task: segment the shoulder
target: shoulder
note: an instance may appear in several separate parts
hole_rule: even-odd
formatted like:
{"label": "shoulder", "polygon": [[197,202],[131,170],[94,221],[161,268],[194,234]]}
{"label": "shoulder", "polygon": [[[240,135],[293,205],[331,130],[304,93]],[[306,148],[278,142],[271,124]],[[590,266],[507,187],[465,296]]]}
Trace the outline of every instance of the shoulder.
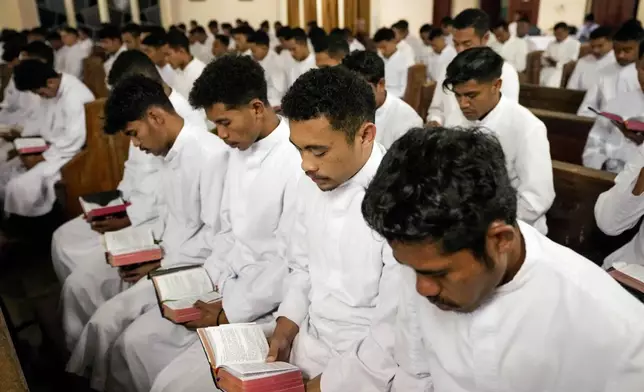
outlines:
{"label": "shoulder", "polygon": [[535,131],[546,131],[545,125],[538,117],[527,108],[515,101],[508,99],[504,99],[507,112],[508,110],[508,118],[512,119],[513,123],[522,125],[516,129],[526,132]]}
{"label": "shoulder", "polygon": [[514,78],[518,78],[518,75],[516,69],[509,62],[505,61],[502,68],[502,79],[508,77]]}

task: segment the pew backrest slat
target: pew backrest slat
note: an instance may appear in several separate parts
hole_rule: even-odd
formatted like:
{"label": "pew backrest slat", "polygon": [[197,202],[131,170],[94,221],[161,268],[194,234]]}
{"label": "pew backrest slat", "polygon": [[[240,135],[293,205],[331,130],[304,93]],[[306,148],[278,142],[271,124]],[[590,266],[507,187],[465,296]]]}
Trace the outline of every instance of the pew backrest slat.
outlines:
{"label": "pew backrest slat", "polygon": [[525,107],[542,109],[574,114],[576,114],[586,92],[575,90],[570,90],[558,88],[552,88],[540,86],[533,84],[523,84],[520,86],[519,99],[520,104]]}
{"label": "pew backrest slat", "polygon": [[[427,69],[425,64],[416,64],[409,67],[406,88],[402,99],[411,106],[415,111],[419,112],[421,104],[422,89],[427,77],[426,75]],[[425,116],[421,114],[421,118]]]}
{"label": "pew backrest slat", "polygon": [[531,111],[545,124],[550,145],[551,159],[578,165],[582,165],[582,156],[588,135],[593,125],[594,120],[586,117],[582,117],[571,114],[540,109],[530,108]]}

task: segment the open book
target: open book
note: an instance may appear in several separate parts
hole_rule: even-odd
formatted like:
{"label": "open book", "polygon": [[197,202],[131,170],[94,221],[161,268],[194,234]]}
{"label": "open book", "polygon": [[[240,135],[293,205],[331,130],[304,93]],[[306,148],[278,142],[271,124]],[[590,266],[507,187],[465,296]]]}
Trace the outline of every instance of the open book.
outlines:
{"label": "open book", "polygon": [[181,267],[165,270],[158,270],[150,274],[150,278],[153,282],[161,310],[164,317],[176,323],[184,323],[201,318],[201,311],[193,306],[199,300],[206,303],[221,301],[222,297],[213,284],[207,272],[203,267],[197,266],[190,266],[188,267]]}
{"label": "open book", "polygon": [[30,154],[38,154],[43,152],[47,150],[48,146],[44,138],[38,137],[34,137],[32,138],[16,138],[13,142],[14,146],[18,153],[23,155]]}
{"label": "open book", "polygon": [[79,197],[79,202],[84,213],[88,220],[98,220],[110,217],[123,217],[127,215],[125,208],[131,204],[123,199],[120,191],[116,190],[114,191],[100,192]]}
{"label": "open book", "polygon": [[599,116],[601,116],[611,120],[612,123],[618,127],[622,127],[630,131],[639,132],[644,132],[644,119],[640,117],[636,117],[628,119],[624,119],[620,116],[616,114],[607,112],[601,112],[591,107],[587,108]]}
{"label": "open book", "polygon": [[625,286],[638,291],[644,293],[644,266],[637,264],[628,264],[624,262],[616,262],[608,272],[613,278]]}
{"label": "open book", "polygon": [[115,267],[119,267],[161,260],[163,256],[161,247],[155,243],[152,231],[141,227],[130,227],[117,231],[104,233],[104,238],[108,263]]}
{"label": "open book", "polygon": [[281,391],[304,392],[304,386],[301,371],[294,365],[284,362],[265,363],[269,348],[267,340],[260,326],[253,323],[249,324],[233,324],[216,327],[202,328],[197,330],[215,377],[219,379],[218,384],[219,388],[227,392],[274,392]]}

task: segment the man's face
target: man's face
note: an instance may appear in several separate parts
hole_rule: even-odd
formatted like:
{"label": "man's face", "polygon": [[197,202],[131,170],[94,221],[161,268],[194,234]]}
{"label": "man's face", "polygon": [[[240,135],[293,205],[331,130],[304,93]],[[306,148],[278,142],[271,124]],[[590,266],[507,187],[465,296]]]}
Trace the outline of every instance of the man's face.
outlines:
{"label": "man's face", "polygon": [[436,37],[430,41],[430,47],[431,45],[433,51],[438,54],[442,53],[446,45],[445,39],[444,36],[439,36],[437,37]]}
{"label": "man's face", "polygon": [[557,41],[557,42],[561,42],[565,40],[568,36],[569,34],[569,30],[566,28],[558,28],[557,30],[556,28],[554,34]]}
{"label": "man's face", "polygon": [[261,131],[262,120],[265,112],[263,104],[258,100],[254,100],[247,105],[236,108],[227,108],[224,104],[220,103],[211,106],[206,112],[208,119],[216,124],[217,135],[231,148],[236,148],[243,151],[249,148],[258,138]]}
{"label": "man's face", "polygon": [[528,23],[524,21],[521,21],[517,23],[517,36],[521,38],[525,37],[528,34],[530,26],[529,23]]}
{"label": "man's face", "polygon": [[219,31],[218,27],[212,26],[211,27],[210,25],[209,30],[213,36],[217,35],[219,32]]}
{"label": "man's face", "polygon": [[590,41],[591,50],[593,55],[597,58],[601,58],[612,50],[613,46],[612,41],[604,37],[594,39]]}
{"label": "man's face", "polygon": [[235,40],[236,47],[239,52],[244,52],[249,49],[249,45],[247,41],[247,36],[244,34],[234,34],[233,36],[234,42]]}
{"label": "man's face", "polygon": [[129,137],[134,145],[146,153],[158,156],[162,156],[168,153],[170,147],[166,139],[165,124],[165,119],[161,113],[161,109],[154,108],[150,108],[143,119],[127,123],[124,131],[125,135]]}
{"label": "man's face", "polygon": [[442,25],[441,28],[443,32],[443,35],[448,35],[453,34],[454,29],[453,28],[451,25]]}
{"label": "man's face", "polygon": [[489,33],[486,33],[483,38],[478,36],[475,31],[473,27],[467,27],[469,28],[454,30],[453,35],[453,40],[454,46],[457,52],[460,53],[465,50],[471,48],[485,46],[489,37]]}
{"label": "man's face", "polygon": [[64,45],[62,40],[55,39],[49,41],[50,46],[55,50],[57,50],[61,49]]}
{"label": "man's face", "polygon": [[395,39],[397,43],[404,39],[405,37],[404,33],[402,30],[395,28],[392,30],[394,31]]}
{"label": "man's face", "polygon": [[408,266],[416,271],[416,289],[419,294],[425,297],[433,304],[443,311],[468,312],[474,311],[489,298],[503,281],[504,277],[507,272],[510,242],[519,240],[510,225],[498,223],[505,234],[487,235],[485,242],[485,253],[483,257],[478,257],[470,250],[462,250],[452,253],[444,252],[439,244],[426,241],[414,243],[406,243],[395,241],[390,243],[394,256],[400,263]]}
{"label": "man's face", "polygon": [[163,47],[157,48],[153,46],[141,45],[141,51],[147,55],[152,61],[156,65],[160,67],[166,65],[166,55],[163,49]]}
{"label": "man's face", "polygon": [[181,68],[183,63],[185,55],[184,51],[180,49],[175,49],[171,47],[167,46],[165,47],[166,61],[175,69]]}
{"label": "man's face", "polygon": [[84,31],[80,30],[79,31],[79,36],[80,40],[84,40],[83,41],[89,38],[89,37]]}
{"label": "man's face", "polygon": [[394,54],[397,49],[397,45],[394,39],[391,41],[382,41],[377,43],[377,48],[382,55],[386,58],[390,57]]}
{"label": "man's face", "polygon": [[501,85],[501,79],[497,79],[492,82],[479,82],[472,80],[453,86],[453,91],[464,117],[470,121],[478,120],[492,109],[498,101]]}
{"label": "man's face", "polygon": [[330,56],[328,52],[324,51],[326,52],[319,52],[315,54],[316,60],[316,64],[318,68],[330,67],[335,66],[341,64],[341,61],[334,58]]}
{"label": "man's face", "polygon": [[332,129],[328,120],[324,117],[302,121],[290,121],[290,139],[302,156],[302,168],[308,177],[312,179],[321,191],[329,191],[334,189],[350,179],[360,168],[363,163],[363,158],[366,151],[371,149],[375,135],[375,125],[371,123],[364,123],[351,144],[348,142],[344,132]]}
{"label": "man's face", "polygon": [[62,30],[61,34],[61,38],[63,43],[67,46],[72,46],[78,41],[78,37],[74,34],[69,33]]}
{"label": "man's face", "polygon": [[289,48],[290,51],[292,56],[295,60],[299,62],[303,61],[308,57],[310,53],[307,44],[294,41],[293,40],[293,44]]}
{"label": "man's face", "polygon": [[212,49],[212,53],[213,55],[218,57],[223,55],[228,51],[228,47],[222,43],[219,39],[215,39],[213,42]]}
{"label": "man's face", "polygon": [[497,39],[500,43],[505,43],[510,37],[510,36],[509,32],[502,27],[499,27],[495,29],[494,28],[493,32]]}
{"label": "man's face", "polygon": [[616,59],[620,66],[626,66],[636,61],[638,57],[639,45],[638,41],[614,41],[613,43],[614,51]]}
{"label": "man's face", "polygon": [[100,40],[99,45],[109,54],[113,54],[117,52],[121,46],[121,41],[116,39],[109,38],[105,38]]}
{"label": "man's face", "polygon": [[250,48],[252,53],[253,58],[257,61],[261,61],[267,56],[269,51],[269,47],[267,46],[255,44],[250,44]]}
{"label": "man's face", "polygon": [[[380,108],[384,103],[386,98],[386,88],[385,81],[386,80],[382,79],[376,84],[370,82],[369,84],[374,94],[376,102],[376,108]],[[380,130],[381,133],[384,130]]]}
{"label": "man's face", "polygon": [[128,32],[126,32],[121,35],[123,43],[124,43],[128,50],[138,49],[140,45],[139,37],[137,37]]}
{"label": "man's face", "polygon": [[41,97],[46,99],[50,99],[56,97],[58,90],[59,84],[59,80],[55,78],[51,78],[47,80],[46,86],[33,90],[32,92],[37,95]]}
{"label": "man's face", "polygon": [[421,32],[420,34],[422,42],[423,42],[425,46],[430,46],[431,44],[431,42],[429,38],[430,33],[428,32]]}

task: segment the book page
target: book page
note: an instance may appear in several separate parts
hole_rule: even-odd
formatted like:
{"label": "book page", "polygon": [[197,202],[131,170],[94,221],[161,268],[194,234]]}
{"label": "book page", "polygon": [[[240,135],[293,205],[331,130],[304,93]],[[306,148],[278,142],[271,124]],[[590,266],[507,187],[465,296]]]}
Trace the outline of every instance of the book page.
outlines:
{"label": "book page", "polygon": [[283,362],[274,362],[270,363],[262,362],[254,362],[252,363],[240,363],[227,365],[226,368],[232,371],[237,376],[246,380],[255,376],[273,375],[283,373],[300,370],[299,368],[289,363]]}
{"label": "book page", "polygon": [[113,255],[117,255],[135,252],[145,250],[156,249],[159,247],[154,242],[152,230],[148,229],[132,227],[113,232],[106,232],[104,235],[107,251]]}
{"label": "book page", "polygon": [[[214,291],[214,287],[207,272],[204,268],[194,268],[171,273],[153,277],[159,294],[159,298],[161,302],[182,300],[203,295]],[[196,302],[195,299],[190,306]]]}
{"label": "book page", "polygon": [[629,264],[622,262],[617,262],[613,264],[613,268],[614,268],[624,274],[631,277],[644,283],[644,266],[636,264]]}
{"label": "book page", "polygon": [[35,138],[18,138],[14,140],[14,145],[16,149],[20,149],[38,147],[42,147],[47,145],[45,140],[43,138],[37,137],[33,137]]}
{"label": "book page", "polygon": [[269,348],[267,340],[260,326],[256,324],[231,324],[207,329],[209,340],[215,352],[216,366],[220,367],[238,363],[258,362],[263,363],[267,357]]}
{"label": "book page", "polygon": [[212,291],[212,292],[201,295],[192,296],[188,297],[178,300],[168,300],[164,301],[164,305],[171,309],[176,310],[191,308],[197,301],[201,301],[206,303],[210,303],[218,301],[222,299],[222,297],[220,293],[216,291]]}

